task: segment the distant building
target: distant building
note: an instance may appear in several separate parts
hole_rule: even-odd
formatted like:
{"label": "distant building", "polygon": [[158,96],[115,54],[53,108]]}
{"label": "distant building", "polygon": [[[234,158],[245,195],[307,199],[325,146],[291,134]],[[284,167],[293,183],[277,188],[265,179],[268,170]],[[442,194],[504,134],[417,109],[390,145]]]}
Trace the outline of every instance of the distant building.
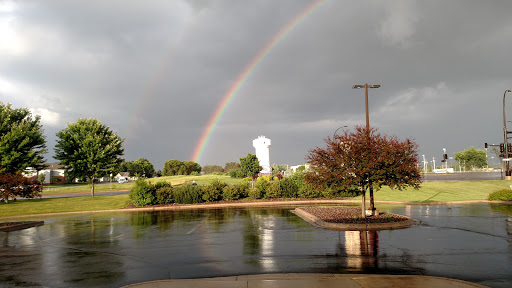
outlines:
{"label": "distant building", "polygon": [[269,155],[269,148],[271,145],[271,140],[267,138],[264,136],[259,136],[258,138],[253,140],[253,147],[255,148],[256,152],[256,156],[259,160],[259,164],[264,169],[259,173],[266,175],[271,175],[272,171],[271,171]]}
{"label": "distant building", "polygon": [[58,163],[45,163],[46,168],[38,171],[31,167],[28,167],[24,172],[25,177],[33,178],[37,179],[38,175],[43,174],[45,178],[43,184],[62,184],[66,183],[66,179],[65,170],[64,166]]}

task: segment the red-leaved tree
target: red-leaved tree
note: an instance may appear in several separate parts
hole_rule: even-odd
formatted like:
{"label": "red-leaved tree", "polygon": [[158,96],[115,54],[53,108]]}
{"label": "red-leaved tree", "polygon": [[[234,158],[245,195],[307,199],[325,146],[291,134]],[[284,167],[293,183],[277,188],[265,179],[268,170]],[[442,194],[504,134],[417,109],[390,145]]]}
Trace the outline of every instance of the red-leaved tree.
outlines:
{"label": "red-leaved tree", "polygon": [[21,172],[12,173],[8,173],[2,172],[0,175],[0,201],[3,200],[6,204],[10,198],[14,200],[18,197],[30,198],[39,197],[42,190],[42,186],[38,184],[37,180],[31,180],[23,176]]}
{"label": "red-leaved tree", "polygon": [[399,141],[397,138],[379,134],[376,129],[369,129],[359,126],[352,132],[346,131],[344,135],[336,135],[332,138],[328,137],[324,140],[328,147],[324,148],[317,147],[308,152],[306,159],[311,165],[311,171],[307,173],[305,179],[308,184],[318,188],[336,187],[340,189],[348,189],[355,186],[360,187],[362,196],[362,216],[366,217],[366,190],[370,189],[370,208],[373,215],[374,209],[373,188],[380,189],[383,185],[400,190],[407,187],[419,188],[421,181],[421,174],[417,167],[418,163],[417,145],[411,140]]}

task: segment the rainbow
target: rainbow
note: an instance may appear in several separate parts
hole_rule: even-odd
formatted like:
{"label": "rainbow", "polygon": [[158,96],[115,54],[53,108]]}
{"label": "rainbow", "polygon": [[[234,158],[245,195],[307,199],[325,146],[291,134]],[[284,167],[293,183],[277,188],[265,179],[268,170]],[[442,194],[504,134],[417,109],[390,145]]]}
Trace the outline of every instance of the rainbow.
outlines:
{"label": "rainbow", "polygon": [[311,14],[319,7],[328,0],[316,0],[304,9],[278,32],[260,51],[245,68],[241,74],[236,79],[234,83],[223,97],[213,114],[210,118],[206,127],[203,131],[191,157],[192,161],[199,163],[206,147],[216,127],[235,96],[242,86],[247,80],[252,73],[272,50],[279,43],[296,27],[309,15]]}

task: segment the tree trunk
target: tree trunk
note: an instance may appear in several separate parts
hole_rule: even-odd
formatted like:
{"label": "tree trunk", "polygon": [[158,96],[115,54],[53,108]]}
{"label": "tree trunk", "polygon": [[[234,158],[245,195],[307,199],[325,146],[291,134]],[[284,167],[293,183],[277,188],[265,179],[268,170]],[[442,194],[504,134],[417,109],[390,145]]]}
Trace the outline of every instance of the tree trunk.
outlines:
{"label": "tree trunk", "polygon": [[366,199],[365,197],[366,189],[363,183],[362,188],[362,217],[365,218],[366,216],[366,211],[365,213],[366,207]]}
{"label": "tree trunk", "polygon": [[93,199],[94,195],[94,177],[91,177],[91,196]]}
{"label": "tree trunk", "polygon": [[370,185],[369,191],[370,195],[370,210],[372,211],[372,215],[373,217],[375,213],[374,200],[373,189],[373,185]]}

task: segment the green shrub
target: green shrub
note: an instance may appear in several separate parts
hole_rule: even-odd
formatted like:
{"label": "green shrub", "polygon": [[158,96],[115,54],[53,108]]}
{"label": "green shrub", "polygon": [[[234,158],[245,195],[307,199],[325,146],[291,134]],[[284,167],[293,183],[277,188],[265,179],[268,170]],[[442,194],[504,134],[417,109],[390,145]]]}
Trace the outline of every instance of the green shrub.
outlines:
{"label": "green shrub", "polygon": [[173,195],[173,188],[169,186],[167,187],[162,187],[156,190],[156,199],[158,204],[169,204],[174,202]]}
{"label": "green shrub", "polygon": [[322,194],[318,190],[308,185],[303,185],[299,190],[298,195],[299,193],[299,197],[306,198],[316,198],[320,196]]}
{"label": "green shrub", "polygon": [[156,191],[155,186],[150,183],[142,178],[135,181],[135,185],[131,190],[129,194],[131,200],[133,204],[139,207],[149,205],[156,204]]}
{"label": "green shrub", "polygon": [[222,193],[222,189],[227,186],[228,186],[227,183],[224,182],[219,180],[220,179],[216,179],[212,181],[211,180],[210,185],[211,185],[215,187],[220,193]]}
{"label": "green shrub", "polygon": [[323,197],[329,198],[333,198],[338,197],[340,190],[340,188],[334,185],[329,186],[331,187],[326,187],[321,193]]}
{"label": "green shrub", "polygon": [[300,189],[305,185],[305,181],[304,179],[305,173],[303,172],[295,172],[294,174],[287,178],[287,179],[291,179],[295,184],[298,188],[299,189]]}
{"label": "green shrub", "polygon": [[512,189],[503,189],[496,191],[489,194],[488,199],[488,200],[495,201],[512,201]]}
{"label": "green shrub", "polygon": [[239,184],[235,185],[239,191],[240,197],[241,198],[247,198],[248,196],[249,189],[251,186],[251,182],[249,181],[244,181],[246,180],[242,181]]}
{"label": "green shrub", "polygon": [[282,196],[281,187],[279,182],[273,182],[269,184],[266,189],[265,198],[281,198]]}
{"label": "green shrub", "polygon": [[278,182],[280,183],[281,190],[282,196],[286,198],[296,198],[298,195],[299,188],[297,186],[292,180],[293,179],[286,178]]}
{"label": "green shrub", "polygon": [[184,185],[177,188],[173,191],[173,194],[174,202],[180,204],[190,204],[201,203],[203,202],[202,197],[202,191],[200,186],[194,185]]}
{"label": "green shrub", "polygon": [[240,192],[238,188],[234,185],[230,185],[223,188],[222,199],[225,200],[236,200],[240,199]]}
{"label": "green shrub", "polygon": [[260,199],[262,198],[262,194],[260,190],[257,188],[249,188],[248,191],[248,197],[251,199]]}
{"label": "green shrub", "polygon": [[216,201],[220,200],[222,195],[222,189],[220,192],[214,185],[210,184],[209,184],[202,187],[202,199],[207,202]]}
{"label": "green shrub", "polygon": [[355,197],[361,194],[360,189],[358,186],[353,186],[348,188],[347,188],[344,190],[339,191],[338,197]]}
{"label": "green shrub", "polygon": [[270,186],[270,182],[268,181],[268,177],[259,177],[255,182],[255,188],[259,189],[261,193],[262,197],[266,197],[264,195],[266,194],[268,186]]}
{"label": "green shrub", "polygon": [[189,174],[192,176],[200,176],[200,173],[197,171],[193,171]]}
{"label": "green shrub", "polygon": [[236,170],[231,170],[228,174],[230,177],[235,178],[244,178],[246,176],[241,169],[234,169]]}
{"label": "green shrub", "polygon": [[157,190],[161,188],[167,187],[171,187],[171,184],[169,182],[162,180],[158,182],[154,185],[156,191]]}

